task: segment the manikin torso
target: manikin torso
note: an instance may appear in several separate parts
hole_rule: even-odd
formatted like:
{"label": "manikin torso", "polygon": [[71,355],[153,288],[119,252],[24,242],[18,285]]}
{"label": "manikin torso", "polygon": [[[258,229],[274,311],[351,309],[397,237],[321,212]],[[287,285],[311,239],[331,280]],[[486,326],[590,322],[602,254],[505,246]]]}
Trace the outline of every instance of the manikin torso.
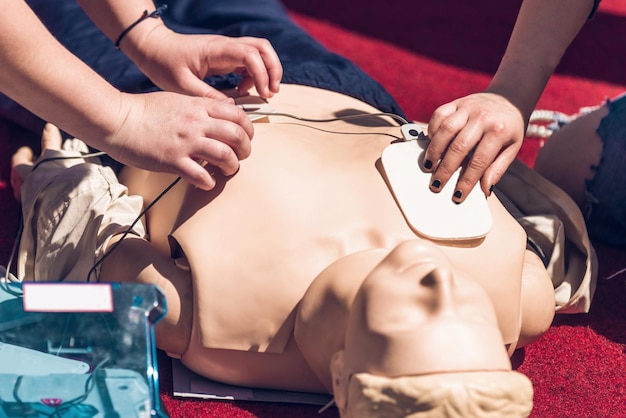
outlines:
{"label": "manikin torso", "polygon": [[[401,135],[398,125],[388,118],[373,118],[325,123],[300,122],[280,115],[256,122],[251,156],[242,162],[238,173],[230,178],[218,177],[218,186],[208,193],[181,182],[148,212],[146,220],[151,241],[165,254],[183,255],[192,271],[195,315],[194,338],[204,347],[265,352],[281,352],[292,333],[294,310],[310,284],[323,269],[342,257],[366,249],[391,248],[403,241],[421,237],[408,226],[377,166],[382,150]],[[495,197],[487,199],[493,216],[493,227],[484,239],[438,243],[457,268],[480,283],[486,290],[494,305],[505,344],[515,344],[519,335],[521,275],[526,235]],[[336,93],[301,86],[283,85],[280,93],[269,101],[274,110],[308,118],[327,118],[357,112],[377,113],[375,109],[357,100]],[[121,177],[133,194],[140,194],[150,203],[174,178],[169,175],[133,171],[124,172]]]}

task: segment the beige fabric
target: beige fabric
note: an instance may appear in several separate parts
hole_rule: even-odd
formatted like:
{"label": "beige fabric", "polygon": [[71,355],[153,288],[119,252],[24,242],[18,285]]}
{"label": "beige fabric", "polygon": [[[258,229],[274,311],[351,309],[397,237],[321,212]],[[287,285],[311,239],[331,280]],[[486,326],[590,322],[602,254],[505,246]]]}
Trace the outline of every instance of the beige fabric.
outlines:
{"label": "beige fabric", "polygon": [[421,376],[411,376],[391,378],[365,373],[358,373],[352,376],[348,385],[347,406],[339,405],[341,418],[395,418],[399,417],[408,418],[462,417],[483,418],[524,418],[529,416],[532,409],[533,389],[531,381],[521,373],[513,371],[489,372],[441,373]]}
{"label": "beige fabric", "polygon": [[595,251],[589,239],[583,216],[575,203],[565,192],[520,161],[516,159],[496,187],[495,192],[505,206],[522,225],[530,238],[540,246],[548,261],[547,269],[551,277],[555,290],[557,313],[575,313],[588,312],[595,290],[598,271],[598,262]]}
{"label": "beige fabric", "polygon": [[[64,150],[46,150],[42,158],[73,156],[78,158],[46,161],[28,175],[21,189],[23,225],[17,263],[17,275],[19,280],[30,281],[85,281],[90,269],[102,254],[112,236],[124,232],[140,213],[143,203],[139,196],[128,196],[126,187],[122,186],[111,169],[101,165],[98,159],[87,161],[79,156],[88,148],[78,140],[65,141]],[[131,233],[144,237],[145,233],[142,223],[138,222]],[[93,281],[97,277],[89,277]]]}

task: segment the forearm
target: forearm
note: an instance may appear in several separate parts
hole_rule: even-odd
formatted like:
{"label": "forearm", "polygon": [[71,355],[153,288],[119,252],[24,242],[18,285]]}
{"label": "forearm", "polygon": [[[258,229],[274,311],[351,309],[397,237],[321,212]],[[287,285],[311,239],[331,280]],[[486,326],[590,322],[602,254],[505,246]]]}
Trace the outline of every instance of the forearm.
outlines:
{"label": "forearm", "polygon": [[122,108],[122,94],[110,85],[56,41],[26,4],[20,0],[9,0],[0,16],[0,68],[0,90],[7,95],[43,119],[54,123],[66,131],[100,148],[121,122],[124,112]]}
{"label": "forearm", "polygon": [[[78,2],[85,12],[100,29],[112,42],[116,42],[124,30],[128,28],[141,17],[146,10],[149,13],[155,10],[155,6],[152,0],[136,0],[129,2],[126,0],[78,0]],[[131,57],[148,34],[155,29],[164,27],[162,20],[154,18],[148,18],[126,33],[121,41],[119,46],[125,53]]]}
{"label": "forearm", "polygon": [[548,81],[566,50],[586,21],[593,7],[593,0],[524,0],[504,56],[497,71],[488,87],[488,91],[503,95],[519,108],[527,122]]}

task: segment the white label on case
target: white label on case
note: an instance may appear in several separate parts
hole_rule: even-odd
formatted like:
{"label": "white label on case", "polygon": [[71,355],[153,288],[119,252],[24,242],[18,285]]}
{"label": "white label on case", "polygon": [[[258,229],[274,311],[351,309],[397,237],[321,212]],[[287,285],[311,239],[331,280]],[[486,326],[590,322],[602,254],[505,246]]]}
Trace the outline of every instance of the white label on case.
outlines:
{"label": "white label on case", "polygon": [[63,283],[24,283],[23,286],[24,311],[47,312],[113,312],[113,298],[111,284]]}

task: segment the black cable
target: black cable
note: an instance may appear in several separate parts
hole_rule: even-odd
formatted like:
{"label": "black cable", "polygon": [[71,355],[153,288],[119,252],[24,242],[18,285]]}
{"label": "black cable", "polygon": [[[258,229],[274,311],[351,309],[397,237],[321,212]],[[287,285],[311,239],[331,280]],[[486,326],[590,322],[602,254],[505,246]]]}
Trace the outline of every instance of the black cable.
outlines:
{"label": "black cable", "polygon": [[332,118],[322,119],[309,118],[301,117],[287,113],[275,112],[251,111],[247,114],[263,116],[281,116],[299,120],[304,122],[319,123],[324,123],[370,117],[375,116],[384,116],[392,118],[403,125],[409,123],[407,120],[400,116],[392,113],[383,112],[358,114],[352,115],[340,116]]}
{"label": "black cable", "polygon": [[89,283],[91,275],[95,272],[95,270],[121,243],[125,237],[131,233],[132,229],[151,208],[170,190],[181,180],[181,177],[178,177],[168,186],[148,205],[144,208],[131,224],[122,235],[120,239],[106,251],[100,259],[92,266],[87,275],[87,283]]}

